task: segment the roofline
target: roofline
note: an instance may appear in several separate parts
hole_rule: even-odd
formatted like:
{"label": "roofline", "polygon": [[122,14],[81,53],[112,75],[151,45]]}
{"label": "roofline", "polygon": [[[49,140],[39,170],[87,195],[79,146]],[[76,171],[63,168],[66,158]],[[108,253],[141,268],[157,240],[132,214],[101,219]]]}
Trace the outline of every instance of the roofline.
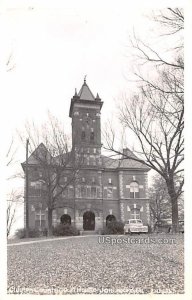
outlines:
{"label": "roofline", "polygon": [[103,103],[103,101],[99,101],[95,100],[96,101],[90,100],[76,99],[72,98],[71,101],[69,113],[69,117],[72,117],[72,113],[73,107],[75,103],[83,103],[92,105],[95,104],[93,105],[98,105],[100,108],[101,110]]}

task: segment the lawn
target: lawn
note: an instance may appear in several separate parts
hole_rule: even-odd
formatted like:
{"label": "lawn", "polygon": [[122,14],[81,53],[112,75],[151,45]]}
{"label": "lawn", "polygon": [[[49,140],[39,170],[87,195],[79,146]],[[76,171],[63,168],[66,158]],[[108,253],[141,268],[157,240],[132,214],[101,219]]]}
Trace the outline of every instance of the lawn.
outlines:
{"label": "lawn", "polygon": [[[91,236],[71,238],[36,243],[15,245],[8,246],[8,293],[35,294],[69,294],[88,293],[103,294],[114,293],[118,294],[123,293],[184,293],[183,239],[183,235],[160,235],[149,235],[131,236],[131,244],[128,236],[114,236],[108,237],[105,243],[97,236]],[[158,243],[157,238],[175,239],[174,242],[165,240],[165,244]],[[147,240],[142,243],[141,238],[154,237],[156,242]]]}

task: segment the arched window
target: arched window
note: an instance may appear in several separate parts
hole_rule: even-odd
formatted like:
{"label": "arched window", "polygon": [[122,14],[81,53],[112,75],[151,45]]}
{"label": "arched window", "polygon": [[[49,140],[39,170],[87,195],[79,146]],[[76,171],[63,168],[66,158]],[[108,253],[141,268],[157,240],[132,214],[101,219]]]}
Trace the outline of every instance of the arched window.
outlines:
{"label": "arched window", "polygon": [[135,208],[131,209],[131,219],[140,219],[140,210],[138,208]]}
{"label": "arched window", "polygon": [[130,198],[139,198],[139,186],[137,182],[132,182],[130,185]]}
{"label": "arched window", "polygon": [[61,224],[66,224],[64,225],[69,224],[70,226],[71,222],[71,218],[70,215],[66,214],[63,214],[60,219]]}
{"label": "arched window", "polygon": [[116,220],[116,217],[113,215],[108,215],[106,218],[106,226],[107,226],[113,222],[117,221]]}

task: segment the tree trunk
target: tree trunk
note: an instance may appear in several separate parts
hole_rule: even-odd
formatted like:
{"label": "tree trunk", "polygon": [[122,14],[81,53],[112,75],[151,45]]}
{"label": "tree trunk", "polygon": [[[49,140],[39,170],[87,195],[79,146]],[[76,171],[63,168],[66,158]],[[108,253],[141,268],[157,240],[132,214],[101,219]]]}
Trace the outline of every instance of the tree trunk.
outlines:
{"label": "tree trunk", "polygon": [[52,215],[53,209],[52,208],[48,208],[48,236],[52,236],[53,235],[52,220]]}
{"label": "tree trunk", "polygon": [[173,179],[167,181],[168,192],[171,200],[172,210],[172,229],[173,233],[175,233],[179,232],[179,226],[178,209],[178,198],[176,193]]}

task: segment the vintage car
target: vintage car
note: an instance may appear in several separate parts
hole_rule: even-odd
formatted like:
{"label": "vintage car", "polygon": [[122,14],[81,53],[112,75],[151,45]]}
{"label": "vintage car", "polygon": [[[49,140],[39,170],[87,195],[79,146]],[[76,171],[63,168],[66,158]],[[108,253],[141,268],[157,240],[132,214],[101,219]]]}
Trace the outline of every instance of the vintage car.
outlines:
{"label": "vintage car", "polygon": [[130,219],[125,223],[124,228],[124,234],[133,233],[147,233],[148,231],[148,226],[144,226],[142,220],[138,219]]}

